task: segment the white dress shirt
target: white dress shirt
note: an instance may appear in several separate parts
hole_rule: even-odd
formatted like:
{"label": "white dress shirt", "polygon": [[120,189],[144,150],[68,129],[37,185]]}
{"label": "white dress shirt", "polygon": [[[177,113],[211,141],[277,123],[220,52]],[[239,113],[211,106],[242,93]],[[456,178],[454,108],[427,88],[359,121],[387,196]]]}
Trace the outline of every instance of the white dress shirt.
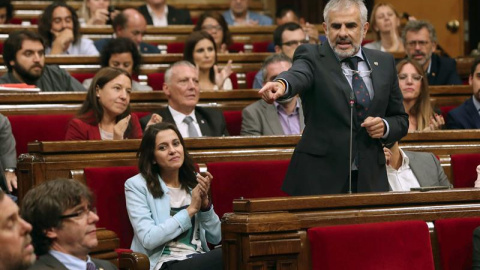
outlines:
{"label": "white dress shirt", "polygon": [[387,167],[387,173],[388,181],[392,191],[410,191],[411,188],[416,187],[421,187],[416,177],[411,169],[409,165],[409,159],[403,151],[402,149],[399,149],[400,153],[402,157],[402,163],[398,170],[396,170],[389,165]]}
{"label": "white dress shirt", "polygon": [[176,125],[183,138],[185,138],[189,137],[188,132],[188,126],[184,121],[185,117],[190,116],[192,117],[194,126],[195,126],[200,137],[204,135],[202,133],[201,131],[197,120],[195,114],[195,110],[193,110],[191,114],[187,115],[186,115],[175,110],[172,107],[168,106],[169,111],[172,115]]}

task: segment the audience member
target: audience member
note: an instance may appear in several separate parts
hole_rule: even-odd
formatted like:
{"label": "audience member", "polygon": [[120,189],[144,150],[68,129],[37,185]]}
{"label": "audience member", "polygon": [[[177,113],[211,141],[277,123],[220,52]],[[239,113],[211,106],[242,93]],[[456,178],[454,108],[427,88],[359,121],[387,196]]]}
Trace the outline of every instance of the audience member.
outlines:
{"label": "audience member", "polygon": [[388,147],[384,147],[384,151],[387,164],[387,175],[391,191],[410,191],[411,188],[420,187],[443,186],[452,187],[439,161],[434,154],[427,152],[423,152],[403,151],[399,146],[398,141]]}
{"label": "audience member", "polygon": [[142,137],[142,131],[137,116],[130,113],[130,108],[131,78],[128,72],[122,69],[106,67],[100,70],[95,76],[87,92],[87,96],[75,118],[71,120],[68,126],[66,134],[66,140],[111,140],[136,139]]}
{"label": "audience member", "polygon": [[50,269],[105,269],[117,269],[114,265],[107,261],[92,258],[87,254],[98,245],[96,230],[96,224],[99,219],[93,207],[93,196],[87,187],[78,181],[71,179],[59,179],[44,182],[28,191],[23,200],[21,210],[22,217],[32,224],[33,229],[31,235],[38,258],[31,270]]}
{"label": "audience member", "polygon": [[167,5],[167,0],[145,0],[146,4],[139,7],[138,9],[145,18],[148,25],[160,26],[175,25],[188,25],[193,24],[190,17],[190,13],[188,10],[178,9],[170,5]]}
{"label": "audience member", "polygon": [[75,9],[61,1],[57,1],[47,6],[40,18],[38,26],[38,32],[46,42],[46,54],[57,55],[61,54],[76,55],[97,55],[99,54],[91,39],[82,38],[79,31],[80,25]]}
{"label": "audience member", "polygon": [[326,39],[322,36],[320,36],[318,30],[315,25],[310,23],[306,22],[304,18],[299,16],[299,14],[297,10],[291,6],[285,6],[276,10],[276,24],[281,25],[290,22],[294,22],[301,25],[306,35],[306,39],[308,39],[310,43],[318,43],[322,37],[326,42]]}
{"label": "audience member", "polygon": [[[100,55],[100,65],[103,67],[108,67],[119,68],[124,70],[132,77],[134,73],[139,75],[141,60],[142,62],[142,56],[139,52],[135,43],[131,40],[127,38],[117,38],[115,39],[110,39],[108,43],[104,47],[102,52]],[[152,89],[150,86],[141,84],[132,78],[132,91],[151,91]],[[88,89],[93,79],[86,79],[83,83],[84,87]]]}
{"label": "audience member", "polygon": [[472,270],[480,270],[480,227],[478,227],[474,230],[473,235],[473,255],[472,259],[473,263],[472,266]]}
{"label": "audience member", "polygon": [[222,15],[216,12],[206,11],[199,18],[195,27],[194,26],[194,31],[205,31],[211,35],[215,41],[216,47],[219,53],[228,53],[228,47],[233,43],[230,31],[229,30],[228,25]]}
{"label": "audience member", "polygon": [[232,62],[230,59],[224,68],[220,70],[217,65],[217,48],[214,40],[211,35],[204,31],[195,31],[187,37],[185,44],[184,52],[183,56],[185,60],[197,66],[199,73],[199,85],[200,89],[209,91],[216,90],[232,90],[233,88],[232,83],[229,77],[232,73]]}
{"label": "audience member", "polygon": [[477,178],[474,184],[474,187],[480,187],[480,166],[479,164],[476,168],[477,176]]}
{"label": "audience member", "polygon": [[[295,51],[299,45],[308,43],[308,40],[306,39],[306,35],[302,28],[299,24],[293,22],[289,22],[278,26],[275,30],[273,36],[275,48],[275,52],[284,54],[292,60]],[[253,89],[260,89],[264,84],[263,77],[263,72],[261,69],[256,75],[254,80]]]}
{"label": "audience member", "polygon": [[139,174],[125,181],[125,191],[127,210],[134,233],[131,249],[136,252],[147,254],[150,260],[150,269],[223,269],[221,247],[210,251],[207,243],[218,244],[221,240],[221,230],[219,218],[215,212],[209,196],[209,192],[213,176],[208,172],[203,174],[195,173],[194,162],[188,153],[183,139],[180,133],[172,123],[159,123],[151,126],[146,130],[139,149]]}
{"label": "audience member", "polygon": [[456,85],[463,84],[457,73],[455,60],[447,57],[440,56],[434,53],[437,47],[437,39],[436,32],[432,24],[426,21],[416,20],[412,20],[407,23],[404,28],[402,33],[402,37],[408,58],[414,59],[416,61],[420,64],[428,75],[428,81],[429,85]]}
{"label": "audience member", "polygon": [[255,12],[249,11],[249,0],[230,0],[230,9],[224,12],[223,15],[228,25],[272,25],[273,23],[272,19],[269,17]]}
{"label": "audience member", "polygon": [[3,53],[3,60],[8,70],[0,79],[0,83],[25,83],[31,85],[35,85],[43,91],[85,91],[85,88],[75,79],[71,77],[69,73],[55,65],[45,65],[45,51],[42,38],[36,33],[25,30],[21,30],[10,33],[8,39],[4,42]]}
{"label": "audience member", "polygon": [[119,10],[113,10],[113,6],[110,6],[111,0],[83,0],[80,12],[79,21],[81,25],[102,25],[111,24],[112,19],[119,14]]}
{"label": "audience member", "polygon": [[375,37],[376,41],[369,43],[364,46],[366,48],[379,50],[389,52],[404,52],[405,50],[402,40],[400,36],[400,17],[392,4],[388,3],[378,3],[374,6],[370,20],[370,26],[375,33]]}
{"label": "audience member", "polygon": [[13,17],[13,5],[12,5],[10,0],[0,0],[0,24],[8,24]]}
{"label": "audience member", "polygon": [[[267,103],[261,99],[243,109],[242,114],[242,120],[241,135],[284,135],[301,134],[304,127],[304,118],[300,100],[297,95],[290,99],[277,101],[272,104]],[[284,54],[275,54],[265,59],[262,69],[264,83],[273,81],[281,72],[286,71],[292,66],[292,60]]]}
{"label": "audience member", "polygon": [[157,111],[150,115],[146,116],[141,119],[142,128],[145,130],[149,123],[168,122],[176,125],[183,137],[218,136],[228,136],[225,120],[222,112],[212,108],[203,107],[197,106],[199,99],[199,87],[198,70],[194,65],[187,61],[180,61],[173,64],[165,73],[165,81],[163,86],[163,90],[168,100],[168,106]]}
{"label": "audience member", "polygon": [[[147,43],[143,42],[143,37],[146,31],[147,25],[145,19],[141,13],[134,9],[130,8],[124,10],[118,15],[113,19],[112,25],[114,32],[114,38],[128,38],[132,40],[138,46],[138,50],[142,53],[160,53],[160,51],[157,47]],[[112,39],[110,38],[106,38],[104,39],[96,40],[94,44],[98,50],[98,51],[102,51],[104,46]]]}
{"label": "audience member", "polygon": [[0,187],[4,188],[10,192],[17,188],[17,177],[15,172],[16,168],[17,161],[16,148],[15,149],[16,144],[8,118],[1,114],[0,115]]}
{"label": "audience member", "polygon": [[33,227],[21,217],[19,213],[19,209],[16,203],[2,192],[0,189],[0,244],[2,248],[0,255],[0,269],[7,270],[27,270],[34,263],[36,258],[31,240],[30,233]]}
{"label": "audience member", "polygon": [[397,64],[397,70],[400,90],[402,91],[404,107],[409,116],[409,132],[418,131],[428,131],[441,129],[446,124],[440,111],[435,111],[431,104],[427,80],[424,72],[420,65],[414,60],[406,58]]}
{"label": "audience member", "polygon": [[446,121],[448,129],[480,129],[480,114],[479,116],[480,108],[480,58],[477,58],[472,65],[469,77],[469,83],[472,87],[473,92],[473,96],[465,101],[465,102],[456,108],[450,111],[447,115],[447,119]]}

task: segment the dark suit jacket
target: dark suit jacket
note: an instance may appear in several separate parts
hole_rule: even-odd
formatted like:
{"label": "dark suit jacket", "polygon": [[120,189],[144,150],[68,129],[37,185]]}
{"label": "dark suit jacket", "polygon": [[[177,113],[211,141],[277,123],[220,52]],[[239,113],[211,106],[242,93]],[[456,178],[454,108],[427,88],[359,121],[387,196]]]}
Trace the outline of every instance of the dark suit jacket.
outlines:
{"label": "dark suit jacket", "polygon": [[[29,268],[29,270],[41,270],[50,269],[69,270],[59,261],[54,257],[48,253],[38,257],[38,258],[32,267]],[[112,270],[114,270],[118,268],[108,261],[96,259],[92,258],[92,260],[95,264],[97,269]]]}
{"label": "dark suit jacket", "polygon": [[[209,108],[203,108],[196,106],[195,109],[195,115],[199,124],[201,132],[203,137],[229,136],[228,132],[226,128],[226,124],[225,119],[222,112],[215,109]],[[163,121],[171,123],[176,124],[174,120],[172,115],[167,107],[166,107],[152,113],[158,113],[163,119]],[[151,114],[141,118],[140,123],[144,131],[147,124],[151,117]]]}
{"label": "dark suit jacket", "polygon": [[439,160],[432,153],[424,152],[404,151],[407,156],[410,160],[409,165],[414,174],[418,181],[421,187],[438,186],[446,186],[451,187],[451,184],[445,174],[443,169],[440,164]]}
{"label": "dark suit jacket", "polygon": [[[282,189],[290,195],[305,195],[343,193],[347,191],[349,167],[352,162],[349,158],[350,116],[349,98],[352,90],[341,68],[341,64],[335,55],[331,47],[326,43],[322,45],[314,45],[308,44],[299,46],[294,55],[292,68],[288,71],[281,73],[277,78],[284,78],[289,83],[289,92],[286,97],[299,93],[303,106],[305,121],[305,128],[301,139],[297,145],[287,172]],[[383,191],[389,191],[389,185],[386,173],[385,160],[382,143],[398,141],[408,133],[408,116],[404,111],[402,100],[402,94],[399,88],[394,59],[391,55],[379,51],[362,48],[364,54],[372,70],[371,76],[374,92],[374,97],[369,108],[368,116],[384,118],[389,126],[389,136],[384,140],[371,138],[354,116],[353,129],[353,157],[358,157],[358,192]]]}
{"label": "dark suit jacket", "polygon": [[456,108],[452,110],[447,114],[446,125],[447,129],[480,129],[480,116],[476,108],[473,103],[473,97],[471,97],[462,104]]}
{"label": "dark suit jacket", "polygon": [[454,59],[446,57],[442,57],[434,53],[433,52],[431,59],[431,66],[430,73],[428,73],[428,81],[429,85],[461,85],[462,81],[459,76],[456,69],[456,62]]}
{"label": "dark suit jacket", "polygon": [[[178,9],[175,8],[170,5],[168,5],[168,10],[167,21],[168,25],[188,25],[193,24],[191,19],[190,17],[190,13],[188,10]],[[153,20],[149,13],[146,5],[141,5],[138,9],[140,13],[144,16],[146,20],[148,25],[153,25]]]}
{"label": "dark suit jacket", "polygon": [[[160,53],[160,51],[157,47],[147,43],[143,42],[141,42],[139,46],[139,49],[140,53]],[[102,52],[103,48],[112,38],[105,38],[103,39],[102,39],[94,41],[94,44],[98,51],[101,52]]]}
{"label": "dark suit jacket", "polygon": [[473,235],[473,259],[472,257],[473,262],[472,269],[475,270],[480,270],[480,227],[478,227],[474,230]]}

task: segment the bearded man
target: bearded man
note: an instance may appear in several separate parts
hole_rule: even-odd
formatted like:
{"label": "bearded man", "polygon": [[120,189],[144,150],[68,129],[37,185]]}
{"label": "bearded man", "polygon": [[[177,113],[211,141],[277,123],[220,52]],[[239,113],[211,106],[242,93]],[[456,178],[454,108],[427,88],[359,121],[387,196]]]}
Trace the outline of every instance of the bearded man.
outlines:
{"label": "bearded man", "polygon": [[[375,192],[388,191],[389,188],[382,145],[399,140],[408,132],[408,116],[404,110],[393,57],[380,51],[361,48],[362,41],[368,29],[367,10],[362,0],[330,0],[324,10],[324,21],[323,25],[328,41],[322,45],[306,44],[299,46],[295,51],[292,68],[288,71],[281,73],[274,82],[267,83],[259,92],[265,101],[271,103],[276,100],[288,99],[296,94],[300,95],[305,116],[305,128],[301,139],[297,145],[291,160],[282,188],[289,195],[311,195],[353,192]],[[350,143],[352,139],[352,154],[350,154]]]}

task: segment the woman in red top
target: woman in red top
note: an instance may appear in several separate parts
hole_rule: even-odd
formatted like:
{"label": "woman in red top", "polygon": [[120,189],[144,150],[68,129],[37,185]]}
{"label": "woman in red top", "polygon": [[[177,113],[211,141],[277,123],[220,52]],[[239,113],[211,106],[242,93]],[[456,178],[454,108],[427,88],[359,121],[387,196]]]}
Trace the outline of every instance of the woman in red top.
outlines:
{"label": "woman in red top", "polygon": [[131,88],[131,77],[126,71],[115,68],[107,67],[101,69],[93,79],[91,84],[88,90],[87,97],[79,111],[76,118],[72,119],[69,124],[66,135],[66,140],[110,140],[133,139],[142,138],[142,131],[137,116],[130,113],[130,105],[129,107]]}

